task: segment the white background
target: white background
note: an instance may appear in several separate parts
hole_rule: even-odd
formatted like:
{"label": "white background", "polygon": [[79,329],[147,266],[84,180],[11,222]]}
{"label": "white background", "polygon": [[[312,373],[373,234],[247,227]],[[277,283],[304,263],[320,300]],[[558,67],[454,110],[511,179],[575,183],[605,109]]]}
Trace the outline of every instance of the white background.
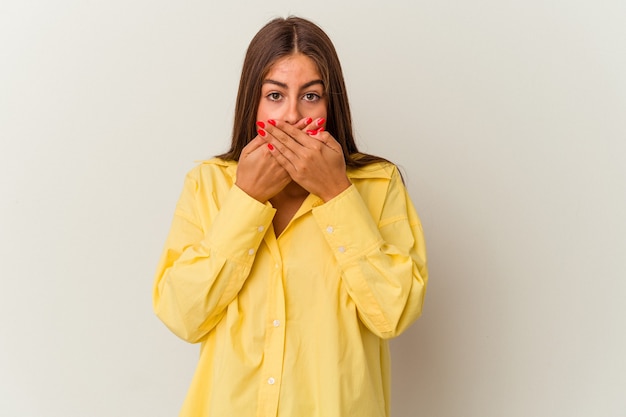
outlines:
{"label": "white background", "polygon": [[150,301],[153,275],[186,172],[198,161],[227,149],[238,80],[245,48],[256,31],[271,18],[295,13],[318,22],[334,40],[344,66],[360,147],[399,163],[427,232],[431,281],[423,318],[393,343],[393,417],[626,416],[626,270],[624,263],[626,248],[626,3],[622,1],[489,0],[460,2],[268,1],[255,3],[145,0],[73,1],[13,0],[0,3],[0,416],[31,417],[168,417],[177,415],[195,365],[198,347],[178,340],[154,317]]}

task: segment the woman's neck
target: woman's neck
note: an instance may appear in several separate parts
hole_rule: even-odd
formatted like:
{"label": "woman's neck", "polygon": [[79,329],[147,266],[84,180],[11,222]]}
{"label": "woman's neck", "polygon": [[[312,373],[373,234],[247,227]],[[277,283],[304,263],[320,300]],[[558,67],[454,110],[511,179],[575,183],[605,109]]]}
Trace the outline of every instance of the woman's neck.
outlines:
{"label": "woman's neck", "polygon": [[307,191],[294,181],[292,181],[275,196],[270,199],[273,205],[275,201],[282,202],[294,200],[304,200],[308,196],[309,192]]}
{"label": "woman's neck", "polygon": [[272,206],[277,210],[273,220],[274,231],[277,237],[282,233],[309,194],[310,193],[296,183],[292,181],[279,193],[270,199]]}

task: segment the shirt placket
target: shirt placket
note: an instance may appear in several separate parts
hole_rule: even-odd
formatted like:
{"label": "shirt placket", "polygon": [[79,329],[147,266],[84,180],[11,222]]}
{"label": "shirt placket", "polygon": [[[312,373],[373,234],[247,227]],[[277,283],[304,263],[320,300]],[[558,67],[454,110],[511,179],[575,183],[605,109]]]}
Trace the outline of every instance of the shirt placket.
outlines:
{"label": "shirt placket", "polygon": [[[285,305],[285,299],[282,272],[282,262],[275,238],[270,235],[271,239],[266,238],[274,262],[273,269],[269,275],[268,308],[265,337],[264,354],[262,370],[262,377],[260,381],[257,417],[275,417],[277,413],[282,381],[285,343],[286,320]],[[268,233],[274,234],[271,229]]]}

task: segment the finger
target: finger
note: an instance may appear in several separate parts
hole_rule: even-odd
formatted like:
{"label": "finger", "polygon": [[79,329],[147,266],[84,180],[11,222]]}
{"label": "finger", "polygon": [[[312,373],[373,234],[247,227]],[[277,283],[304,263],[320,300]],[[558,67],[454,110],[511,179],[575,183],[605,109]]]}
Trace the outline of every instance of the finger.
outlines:
{"label": "finger", "polygon": [[306,137],[306,134],[294,126],[287,123],[277,121],[276,125],[266,126],[267,133],[283,145],[288,147],[294,152],[298,152],[302,145],[301,140]]}
{"label": "finger", "polygon": [[271,130],[272,135],[278,139],[282,143],[296,153],[300,153],[301,149],[297,145],[311,149],[316,149],[318,146],[317,141],[311,139],[310,135],[290,124],[282,122],[277,122],[275,128]]}
{"label": "finger", "polygon": [[[269,142],[268,147],[270,154],[285,170],[292,178],[297,171],[294,164],[286,155],[290,153],[293,158],[293,153],[288,149],[281,145],[273,145]],[[281,152],[280,148],[278,147],[282,147],[285,153]]]}
{"label": "finger", "polygon": [[[287,145],[275,138],[268,142],[267,147],[271,154],[275,156],[280,155],[292,165],[295,166],[300,158],[300,156],[295,152]],[[296,148],[300,151],[304,150],[302,146],[295,144],[295,141],[292,141],[293,146],[298,147]]]}
{"label": "finger", "polygon": [[320,118],[315,119],[309,118],[307,118],[306,123],[307,121],[306,125],[302,130],[305,132],[312,130],[318,129],[321,125],[322,124],[318,125],[317,122],[317,121],[321,120],[324,121],[324,119]]}
{"label": "finger", "polygon": [[309,117],[305,117],[292,126],[300,130],[303,130],[309,126],[313,121],[313,119]]}
{"label": "finger", "polygon": [[[283,149],[291,143],[295,143],[295,141],[288,135],[284,133],[281,129],[276,127],[272,124],[273,125],[265,125],[265,129],[259,127],[258,131],[260,135],[267,145],[270,150],[273,147],[277,147]],[[263,122],[257,122],[257,126],[258,125]],[[294,147],[300,145],[294,144]]]}
{"label": "finger", "polygon": [[297,122],[295,124],[291,124],[281,121],[275,119],[271,119],[267,120],[267,123],[262,121],[257,121],[257,126],[261,128],[265,128],[268,124],[273,126],[277,126],[279,124],[288,124],[298,129],[302,130],[313,122],[313,119],[309,117],[306,117],[301,119]]}
{"label": "finger", "polygon": [[319,129],[323,130],[325,127],[326,118],[319,118],[315,119],[312,124],[312,128],[313,127],[319,130]]}
{"label": "finger", "polygon": [[[265,129],[259,127],[258,132],[262,140],[267,144],[271,144],[278,147],[278,143],[286,143],[291,141],[291,138],[279,129],[269,125],[265,125]],[[257,126],[258,125],[263,122],[257,122]]]}
{"label": "finger", "polygon": [[310,135],[315,134],[318,130],[320,131],[324,129],[325,125],[326,119],[321,117],[316,119],[311,120],[311,123],[308,123],[306,127],[302,130],[306,133]]}
{"label": "finger", "polygon": [[242,154],[246,155],[246,156],[258,149],[260,147],[266,144],[266,142],[261,135],[258,135],[247,144],[242,150]]}
{"label": "finger", "polygon": [[314,134],[310,135],[310,137],[322,143],[326,146],[332,150],[336,152],[343,153],[342,147],[329,133],[320,128],[320,130]]}

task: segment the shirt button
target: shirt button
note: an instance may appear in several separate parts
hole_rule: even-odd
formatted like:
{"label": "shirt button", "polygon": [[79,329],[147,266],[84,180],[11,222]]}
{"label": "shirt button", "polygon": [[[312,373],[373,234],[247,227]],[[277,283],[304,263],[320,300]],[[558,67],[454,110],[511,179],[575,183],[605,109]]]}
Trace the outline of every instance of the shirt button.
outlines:
{"label": "shirt button", "polygon": [[268,384],[273,385],[275,383],[275,379],[272,377],[271,377],[267,380]]}
{"label": "shirt button", "polygon": [[275,269],[278,269],[279,268],[279,264],[275,264]]}
{"label": "shirt button", "polygon": [[340,253],[344,253],[346,250],[344,246],[340,246],[339,248],[338,246],[338,250]]}
{"label": "shirt button", "polygon": [[259,226],[258,228],[258,232],[263,232],[264,230],[264,226]]}
{"label": "shirt button", "polygon": [[328,226],[326,229],[327,232],[329,233],[333,233],[334,230],[332,226]]}
{"label": "shirt button", "polygon": [[273,322],[273,326],[275,327],[279,327],[280,323],[280,321],[278,320],[274,320]]}
{"label": "shirt button", "polygon": [[249,255],[253,255],[255,251],[253,250],[255,249],[249,249],[248,253]]}

